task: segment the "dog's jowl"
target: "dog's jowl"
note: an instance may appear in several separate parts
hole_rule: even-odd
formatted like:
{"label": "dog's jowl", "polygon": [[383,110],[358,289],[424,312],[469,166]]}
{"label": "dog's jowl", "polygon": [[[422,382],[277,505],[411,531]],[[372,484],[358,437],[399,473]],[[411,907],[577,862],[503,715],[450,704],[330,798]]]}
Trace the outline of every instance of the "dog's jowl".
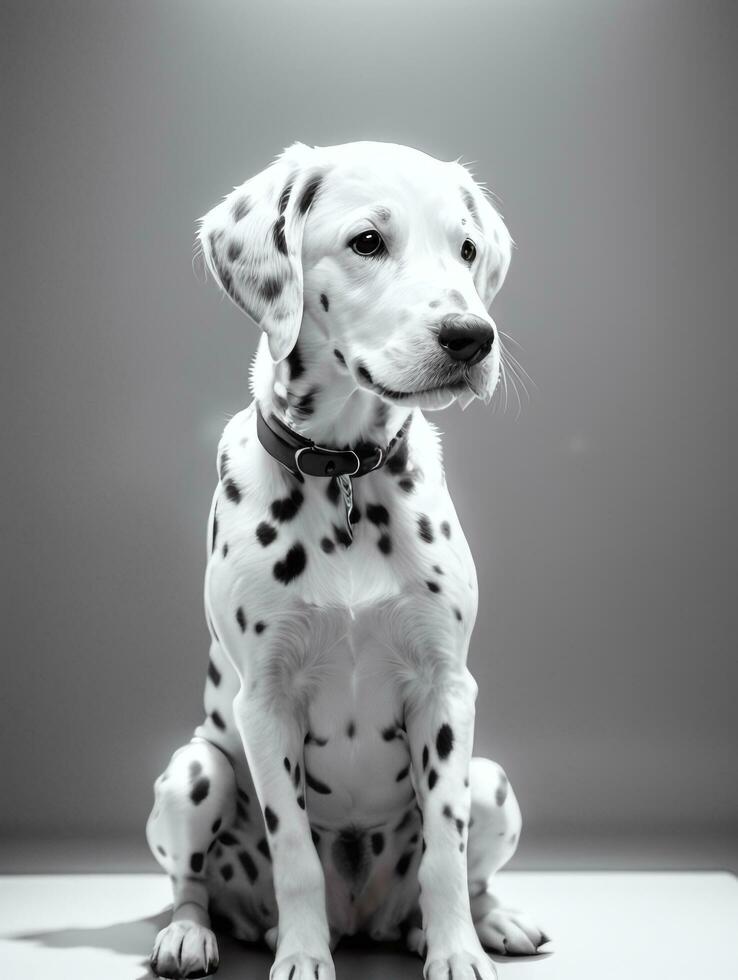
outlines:
{"label": "dog's jowl", "polygon": [[211,642],[204,692],[204,719],[158,779],[147,835],[153,853],[172,880],[173,920],[157,937],[151,966],[162,977],[202,977],[218,968],[215,928],[274,948],[273,980],[328,980],[334,976],[331,952],[341,936],[362,932],[378,940],[402,938],[425,959],[430,980],[495,977],[486,949],[507,954],[532,954],[548,938],[525,915],[501,907],[490,892],[490,877],[513,855],[521,829],[519,804],[500,766],[471,754],[477,687],[465,664],[478,601],[474,564],[446,486],[438,437],[422,412],[492,397],[500,368],[500,340],[489,310],[510,264],[510,236],[500,216],[464,167],[393,144],[357,143],[323,148],[295,144],[267,169],[243,184],[203,218],[199,236],[207,266],[223,291],[263,332],[251,377],[254,401],[227,424],[218,451],[218,481],[208,525],[205,603]]}

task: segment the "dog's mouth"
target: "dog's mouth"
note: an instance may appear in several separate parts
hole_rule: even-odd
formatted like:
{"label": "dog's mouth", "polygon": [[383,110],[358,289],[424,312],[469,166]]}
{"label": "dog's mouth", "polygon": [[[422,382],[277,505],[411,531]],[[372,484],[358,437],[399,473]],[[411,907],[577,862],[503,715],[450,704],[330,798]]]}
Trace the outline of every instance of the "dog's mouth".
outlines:
{"label": "dog's mouth", "polygon": [[394,403],[401,404],[411,403],[421,408],[438,409],[448,407],[457,397],[466,396],[466,404],[475,397],[480,398],[487,398],[483,380],[470,368],[465,368],[461,374],[437,384],[419,388],[402,390],[389,387],[374,379],[367,377],[367,372],[361,373],[362,386],[369,388],[382,397]]}

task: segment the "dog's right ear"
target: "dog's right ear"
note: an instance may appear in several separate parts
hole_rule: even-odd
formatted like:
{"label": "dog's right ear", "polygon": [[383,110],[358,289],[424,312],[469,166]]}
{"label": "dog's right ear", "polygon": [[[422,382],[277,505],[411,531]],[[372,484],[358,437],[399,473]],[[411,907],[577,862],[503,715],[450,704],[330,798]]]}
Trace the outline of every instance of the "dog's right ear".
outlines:
{"label": "dog's right ear", "polygon": [[267,333],[270,352],[274,361],[280,361],[290,353],[296,343],[303,315],[303,282],[301,256],[303,231],[309,209],[320,188],[325,168],[318,164],[316,151],[303,144],[297,143],[285,150],[276,162],[236,189],[201,219],[199,238],[207,266],[222,288],[234,303]]}

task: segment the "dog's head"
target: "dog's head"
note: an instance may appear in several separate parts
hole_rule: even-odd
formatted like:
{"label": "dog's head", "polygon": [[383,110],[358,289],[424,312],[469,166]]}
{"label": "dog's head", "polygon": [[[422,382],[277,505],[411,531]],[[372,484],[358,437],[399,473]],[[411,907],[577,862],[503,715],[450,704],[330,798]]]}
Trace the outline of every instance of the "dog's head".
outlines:
{"label": "dog's head", "polygon": [[393,144],[364,142],[313,148],[298,143],[286,150],[274,164],[235,190],[201,220],[200,238],[207,265],[229,297],[266,332],[273,360],[283,360],[295,346],[305,314],[311,317],[357,385],[397,404],[440,409],[458,397],[465,404],[475,395],[488,400],[497,384],[500,347],[489,309],[505,278],[511,257],[511,238],[499,214],[465,168],[457,163],[441,162],[417,150]]}

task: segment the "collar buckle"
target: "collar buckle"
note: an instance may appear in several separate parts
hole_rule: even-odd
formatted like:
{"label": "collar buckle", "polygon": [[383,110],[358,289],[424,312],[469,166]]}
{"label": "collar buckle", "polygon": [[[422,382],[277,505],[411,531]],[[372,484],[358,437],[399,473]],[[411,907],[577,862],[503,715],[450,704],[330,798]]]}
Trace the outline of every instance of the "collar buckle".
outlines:
{"label": "collar buckle", "polygon": [[298,449],[295,453],[294,462],[298,472],[304,476],[332,477],[345,476],[351,477],[357,474],[361,467],[361,460],[357,453],[352,450],[333,450],[315,444]]}

